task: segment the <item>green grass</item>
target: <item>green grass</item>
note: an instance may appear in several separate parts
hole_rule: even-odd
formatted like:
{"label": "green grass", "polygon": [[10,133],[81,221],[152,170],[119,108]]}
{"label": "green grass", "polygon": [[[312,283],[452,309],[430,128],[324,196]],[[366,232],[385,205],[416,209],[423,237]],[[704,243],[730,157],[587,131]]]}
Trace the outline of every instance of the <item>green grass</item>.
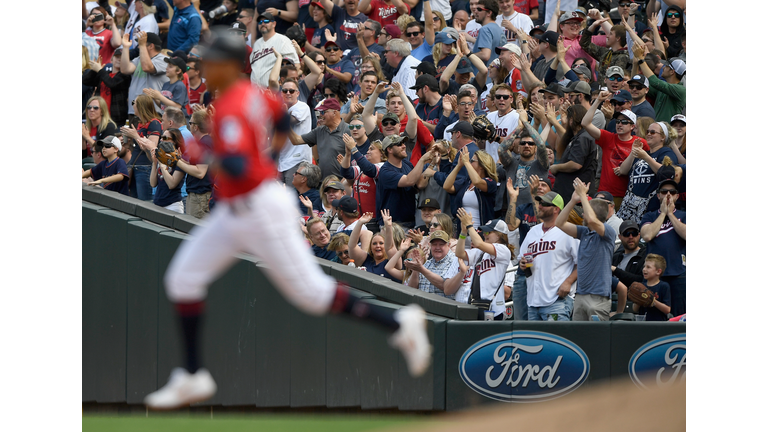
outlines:
{"label": "green grass", "polygon": [[410,416],[344,415],[332,415],[324,416],[295,414],[277,415],[260,415],[256,414],[251,416],[220,414],[211,419],[209,415],[197,414],[187,416],[151,414],[149,418],[139,415],[124,416],[84,415],[82,419],[82,432],[94,431],[123,432],[133,431],[150,432],[206,432],[211,431],[224,432],[257,431],[280,432],[349,432],[372,431],[383,428],[391,428],[418,423],[424,423],[426,419]]}

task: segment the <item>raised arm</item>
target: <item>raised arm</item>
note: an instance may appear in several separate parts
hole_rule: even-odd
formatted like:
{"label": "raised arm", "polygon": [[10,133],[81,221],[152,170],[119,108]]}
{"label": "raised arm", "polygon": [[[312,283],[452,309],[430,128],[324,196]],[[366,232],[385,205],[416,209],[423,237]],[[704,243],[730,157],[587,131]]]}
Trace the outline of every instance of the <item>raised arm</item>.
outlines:
{"label": "raised arm", "polygon": [[362,13],[368,16],[371,13],[372,9],[371,4],[371,0],[360,0],[359,4],[358,5],[358,10]]}
{"label": "raised arm", "polygon": [[[136,67],[131,61],[129,55],[122,55],[120,62],[121,73],[128,75],[131,75],[135,71]],[[132,44],[129,33],[123,35],[122,43],[123,45],[123,52],[128,53]]]}
{"label": "raised arm", "polygon": [[379,82],[369,98],[369,102],[365,106],[362,113],[362,118],[365,128],[366,134],[370,135],[376,129],[377,123],[377,117],[375,113],[375,102],[383,91],[389,88],[385,82]]}
{"label": "raised arm", "polygon": [[452,195],[456,193],[454,185],[456,179],[459,171],[460,171],[464,164],[462,158],[459,158],[456,165],[449,174],[446,178],[443,184],[443,187],[445,191]]}
{"label": "raised arm", "polygon": [[409,14],[409,9],[402,0],[392,0],[391,4],[392,3],[395,6],[397,10],[400,15],[405,15]]}
{"label": "raised arm", "polygon": [[374,213],[366,212],[360,218],[351,233],[348,244],[350,257],[352,259],[360,266],[366,260],[368,255],[358,244],[362,228],[366,224],[372,219]]}
{"label": "raised arm", "polygon": [[416,185],[423,173],[424,164],[429,162],[434,156],[434,147],[433,147],[422,155],[417,164],[407,175],[403,175],[400,179],[398,183],[398,187],[402,188],[406,187],[410,187]]}
{"label": "raised arm", "polygon": [[435,39],[435,32],[434,23],[432,19],[432,11],[430,1],[424,0],[423,3],[423,10],[425,30],[425,40],[429,46],[433,46]]}
{"label": "raised arm", "polygon": [[[106,16],[105,18],[106,24],[110,29],[112,33],[112,36],[110,40],[110,43],[113,48],[117,48],[121,46],[122,42],[122,36],[120,30],[117,25],[112,16]],[[105,61],[108,59],[104,59]]]}
{"label": "raised arm", "polygon": [[454,74],[456,70],[461,59],[461,55],[456,55],[452,60],[446,67],[444,71],[442,72],[439,84],[439,89],[441,93],[446,93],[449,87],[451,78]]}
{"label": "raised arm", "polygon": [[[496,250],[493,244],[485,242],[475,228],[469,229],[469,227],[473,225],[471,213],[467,212],[462,208],[457,209],[457,215],[460,221],[461,227],[461,235],[470,236],[473,247],[478,249],[495,257],[496,255]],[[460,240],[457,244],[457,250],[458,248],[458,243],[463,243]]]}
{"label": "raised arm", "polygon": [[389,258],[385,266],[385,270],[394,278],[399,280],[403,280],[405,276],[405,271],[397,268],[397,265],[402,261],[402,257],[405,253],[410,247],[411,243],[411,239],[407,237],[401,242],[400,247],[394,255]]}
{"label": "raised arm", "polygon": [[[459,270],[455,275],[448,279],[445,279],[443,285],[443,292],[447,295],[454,295],[462,285],[463,283],[464,276],[469,268],[464,259],[458,258],[458,262]],[[457,243],[457,248],[458,250],[458,245],[464,243],[461,241]]]}
{"label": "raised arm", "polygon": [[518,228],[520,224],[520,220],[516,217],[517,199],[519,195],[519,189],[514,186],[514,179],[508,176],[506,186],[509,200],[508,207],[505,217],[505,221],[510,231],[513,231]]}
{"label": "raised arm", "polygon": [[144,32],[139,32],[137,41],[139,50],[139,56],[142,70],[148,74],[156,74],[156,69],[154,65],[151,60],[146,44],[147,40],[147,34]]}
{"label": "raised arm", "polygon": [[[573,194],[569,201],[559,214],[555,222],[555,225],[564,232],[574,238],[578,238],[577,227],[573,224],[567,221],[569,217],[570,213],[574,208],[576,204],[580,201],[580,196],[575,190]],[[574,181],[574,186],[576,185]]]}
{"label": "raised arm", "polygon": [[[553,13],[547,28],[547,31],[551,31],[558,32],[558,24],[559,18],[562,13],[560,9],[560,0],[557,0],[556,8]],[[546,10],[545,8],[545,12],[546,14]]]}
{"label": "raised arm", "polygon": [[387,256],[393,256],[396,252],[396,246],[394,241],[393,230],[393,222],[390,213],[389,209],[385,208],[381,210],[382,221],[384,225],[384,246]]}
{"label": "raised arm", "polygon": [[[415,108],[406,94],[404,89],[398,81],[391,84],[391,89],[401,96],[402,102],[407,115],[408,115],[408,121],[404,130],[409,138],[413,138],[417,136],[417,129],[419,118],[415,110]],[[369,101],[374,102],[374,98]],[[366,105],[372,105],[370,103]]]}
{"label": "raised arm", "polygon": [[460,158],[463,162],[464,165],[467,170],[468,175],[471,182],[474,186],[484,192],[487,192],[488,186],[485,180],[481,177],[479,175],[470,162],[470,157],[469,152],[466,146],[461,149],[460,154]]}
{"label": "raised arm", "polygon": [[609,99],[613,95],[608,91],[601,91],[599,95],[593,102],[589,109],[583,118],[581,124],[584,129],[596,140],[599,140],[601,136],[601,130],[592,124],[593,119],[598,106],[603,102]]}
{"label": "raised arm", "polygon": [[575,182],[575,191],[579,196],[582,204],[584,220],[587,224],[588,228],[596,232],[599,236],[603,236],[605,232],[605,225],[597,217],[588,199],[588,194],[589,184],[584,184],[582,180],[576,177]]}
{"label": "raised arm", "polygon": [[275,92],[278,92],[280,87],[279,80],[279,76],[280,70],[282,66],[282,55],[277,49],[276,51],[273,46],[271,49],[273,54],[275,57],[275,63],[272,69],[268,78],[268,83],[269,89]]}
{"label": "raised arm", "polygon": [[[458,43],[460,51],[463,56],[467,57],[474,67],[477,68],[478,72],[475,76],[476,81],[482,85],[484,85],[487,79],[488,69],[485,62],[475,54],[472,53],[467,44],[465,34],[460,34]],[[456,67],[455,65],[453,71],[455,72]],[[442,81],[442,77],[445,75],[441,75],[441,83]],[[457,55],[456,58],[461,57]]]}

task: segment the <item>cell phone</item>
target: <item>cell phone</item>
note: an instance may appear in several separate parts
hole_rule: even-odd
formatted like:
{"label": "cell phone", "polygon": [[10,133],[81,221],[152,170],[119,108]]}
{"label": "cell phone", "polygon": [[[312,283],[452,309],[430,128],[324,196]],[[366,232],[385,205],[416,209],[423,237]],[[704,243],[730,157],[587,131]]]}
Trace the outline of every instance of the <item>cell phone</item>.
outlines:
{"label": "cell phone", "polygon": [[103,14],[95,14],[93,20],[92,18],[92,23],[96,22],[103,21],[105,18]]}

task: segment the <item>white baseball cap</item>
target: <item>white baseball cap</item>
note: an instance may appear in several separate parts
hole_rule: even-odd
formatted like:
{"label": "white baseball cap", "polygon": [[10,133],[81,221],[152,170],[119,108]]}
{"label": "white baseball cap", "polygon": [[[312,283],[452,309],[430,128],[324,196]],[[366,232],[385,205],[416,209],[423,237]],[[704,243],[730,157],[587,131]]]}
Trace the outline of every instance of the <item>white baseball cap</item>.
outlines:
{"label": "white baseball cap", "polygon": [[109,143],[113,145],[120,152],[122,148],[122,144],[119,138],[111,136],[111,135],[97,141],[97,143],[103,143],[101,144]]}
{"label": "white baseball cap", "polygon": [[484,232],[488,232],[495,231],[507,235],[509,234],[508,226],[503,220],[499,219],[495,219],[490,221],[486,224],[478,228]]}
{"label": "white baseball cap", "polygon": [[614,118],[616,118],[620,115],[624,115],[625,116],[631,120],[633,124],[636,124],[637,119],[635,113],[634,113],[630,110],[625,109],[621,111],[614,114]]}

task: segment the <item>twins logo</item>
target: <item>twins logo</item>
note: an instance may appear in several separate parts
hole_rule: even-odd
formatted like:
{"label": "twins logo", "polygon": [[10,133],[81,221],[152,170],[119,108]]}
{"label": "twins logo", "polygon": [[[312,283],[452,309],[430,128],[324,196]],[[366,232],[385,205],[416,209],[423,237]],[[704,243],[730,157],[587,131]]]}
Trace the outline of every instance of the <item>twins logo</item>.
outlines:
{"label": "twins logo", "polygon": [[504,136],[505,138],[508,134],[508,128],[502,128],[496,127],[496,135],[503,138]]}
{"label": "twins logo", "polygon": [[470,347],[462,356],[459,363],[459,373],[463,381],[474,391],[488,398],[506,402],[528,403],[550,400],[563,396],[575,390],[584,383],[589,374],[590,362],[583,350],[571,341],[551,334],[534,331],[515,331],[495,335],[484,339]]}
{"label": "twins logo", "polygon": [[655,339],[642,346],[632,356],[629,363],[629,373],[632,380],[638,387],[645,389],[656,387],[667,387],[679,381],[685,380],[686,366],[686,336],[684,332]]}
{"label": "twins logo", "polygon": [[528,245],[527,250],[528,253],[532,253],[534,256],[552,251],[556,249],[556,241],[549,241],[541,240],[537,243],[532,243]]}

